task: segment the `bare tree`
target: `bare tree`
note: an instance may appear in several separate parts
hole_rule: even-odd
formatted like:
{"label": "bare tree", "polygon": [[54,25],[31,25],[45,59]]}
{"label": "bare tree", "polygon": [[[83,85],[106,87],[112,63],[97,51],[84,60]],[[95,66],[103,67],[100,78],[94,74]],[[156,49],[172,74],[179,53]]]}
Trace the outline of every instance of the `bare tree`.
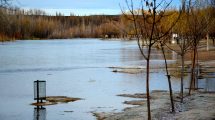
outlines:
{"label": "bare tree", "polygon": [[[178,34],[177,40],[177,44],[172,46],[165,43],[164,44],[171,50],[175,52],[179,55],[181,56],[181,85],[180,94],[181,92],[181,102],[183,102],[183,97],[184,95],[183,96],[184,91],[183,93],[184,87],[184,60],[185,54],[186,54],[188,50],[190,50],[193,43],[193,41],[188,40],[189,36],[188,38],[189,33],[187,29],[187,24],[185,20],[187,16],[185,15],[187,15],[185,9],[185,8],[181,7],[183,8],[182,11],[180,19],[172,31],[173,32]],[[182,6],[185,6],[183,2]]]}
{"label": "bare tree", "polygon": [[10,6],[12,4],[10,2],[13,0],[0,0],[0,8],[6,8]]}
{"label": "bare tree", "polygon": [[185,69],[184,66],[185,66],[184,62],[185,58],[184,58],[186,53],[191,50],[193,51],[193,55],[191,73],[191,80],[189,92],[190,94],[191,88],[193,88],[196,86],[193,86],[195,83],[196,74],[195,73],[196,62],[197,50],[199,43],[199,42],[205,34],[206,29],[208,25],[210,20],[206,20],[205,13],[204,15],[203,9],[199,9],[201,8],[200,3],[202,1],[196,0],[183,0],[182,5],[183,6],[181,18],[175,27],[174,26],[173,32],[177,33],[178,34],[177,41],[179,42],[177,45],[177,47],[174,46],[172,47],[166,44],[166,46],[177,53],[181,56],[181,102],[183,102],[183,97],[184,97],[183,93],[184,87],[184,73]]}
{"label": "bare tree", "polygon": [[190,0],[189,3],[189,10],[187,13],[187,19],[188,26],[187,26],[190,32],[189,37],[190,40],[193,41],[192,50],[193,51],[192,54],[193,54],[191,72],[191,77],[189,90],[189,94],[191,94],[191,90],[194,89],[196,89],[196,81],[197,71],[196,73],[197,59],[198,49],[199,41],[206,36],[207,38],[207,49],[208,51],[209,33],[208,25],[211,23],[212,19],[212,12],[210,0],[205,0],[201,1],[195,0]]}
{"label": "bare tree", "polygon": [[140,6],[139,8],[135,8],[133,1],[134,0],[127,1],[129,0],[126,0],[127,8],[128,8],[128,12],[123,12],[127,19],[131,21],[133,24],[133,32],[134,36],[137,40],[137,43],[140,51],[143,57],[145,58],[146,62],[146,84],[147,104],[148,116],[148,120],[151,120],[150,101],[150,97],[149,78],[150,66],[151,52],[153,45],[158,42],[163,38],[168,35],[173,26],[177,23],[175,22],[177,21],[170,23],[170,27],[164,30],[163,29],[161,23],[161,22],[166,16],[165,12],[170,5],[172,1],[168,2],[164,0],[160,2],[157,2],[157,0],[141,0]]}
{"label": "bare tree", "polygon": [[163,56],[165,63],[165,68],[166,74],[168,81],[170,96],[171,105],[172,109],[172,112],[175,112],[174,102],[173,97],[172,87],[171,82],[171,77],[168,70],[168,66],[166,57],[164,47],[165,43],[163,43],[167,41],[165,40],[161,41],[160,40],[160,45]]}

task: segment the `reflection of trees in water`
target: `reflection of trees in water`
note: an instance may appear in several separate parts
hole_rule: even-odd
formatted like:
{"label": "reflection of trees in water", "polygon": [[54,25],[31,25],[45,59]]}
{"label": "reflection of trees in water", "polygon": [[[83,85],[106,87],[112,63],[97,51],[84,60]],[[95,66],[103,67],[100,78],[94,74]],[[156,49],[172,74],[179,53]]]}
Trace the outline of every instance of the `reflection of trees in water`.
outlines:
{"label": "reflection of trees in water", "polygon": [[[215,78],[213,77],[209,78],[206,78],[206,83],[205,88],[206,86],[205,90],[208,91],[215,92]],[[215,73],[211,73],[208,75],[212,76],[215,76]]]}
{"label": "reflection of trees in water", "polygon": [[139,53],[139,48],[138,50],[137,46],[133,46],[131,47],[123,48],[120,50],[121,52],[120,60],[123,62],[134,61],[139,60],[143,60],[144,59],[140,52]]}
{"label": "reflection of trees in water", "polygon": [[[215,92],[215,73],[207,73],[207,75],[206,76],[202,78],[198,78],[198,80],[196,77],[197,81],[195,82],[195,86],[199,89],[207,92]],[[189,82],[187,83],[190,83],[191,74],[189,72],[188,76],[188,80]]]}
{"label": "reflection of trees in water", "polygon": [[[157,60],[163,60],[163,56],[160,50],[156,49],[152,49],[151,58]],[[177,56],[178,56],[176,52],[168,50],[165,50],[166,55],[166,59],[169,60],[177,60]]]}
{"label": "reflection of trees in water", "polygon": [[34,109],[34,113],[33,120],[46,120],[46,108],[45,108],[41,106],[42,107],[35,107]]}
{"label": "reflection of trees in water", "polygon": [[[133,60],[144,60],[144,58],[139,51],[139,49],[135,46],[131,48],[127,48],[121,49],[122,56],[120,57],[123,59],[121,59],[123,62]],[[163,59],[162,52],[161,54],[160,50],[153,48],[152,47],[151,59],[155,60],[159,60]],[[169,56],[168,55],[168,59],[171,59],[170,54],[172,54],[167,51]]]}
{"label": "reflection of trees in water", "polygon": [[152,47],[151,52],[151,59],[154,60],[159,60],[163,59],[163,57],[161,51],[158,49],[153,49]]}
{"label": "reflection of trees in water", "polygon": [[[121,54],[119,55],[121,55],[120,58],[121,62],[125,62],[134,61],[144,60],[144,58],[139,51],[139,49],[135,46],[131,46],[133,47],[129,47],[120,49]],[[163,56],[160,50],[155,48],[152,48],[151,59],[154,60],[163,60]],[[176,52],[168,50],[165,50],[166,54],[167,61],[168,60],[177,60],[178,56],[178,54]]]}
{"label": "reflection of trees in water", "polygon": [[172,58],[173,60],[177,60],[177,53],[174,51],[172,51]]}

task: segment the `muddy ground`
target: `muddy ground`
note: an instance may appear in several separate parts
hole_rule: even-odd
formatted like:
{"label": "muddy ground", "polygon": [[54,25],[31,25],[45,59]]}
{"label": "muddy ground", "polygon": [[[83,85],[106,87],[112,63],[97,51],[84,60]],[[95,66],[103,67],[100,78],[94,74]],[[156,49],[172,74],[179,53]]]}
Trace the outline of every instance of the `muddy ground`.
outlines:
{"label": "muddy ground", "polygon": [[[174,94],[175,106],[176,112],[174,113],[171,112],[171,108],[170,104],[169,93],[166,91],[153,91],[151,94],[151,108],[152,120],[189,120],[214,120],[215,118],[215,93],[211,93],[197,92],[194,93],[190,96],[185,97],[183,103],[180,103],[179,94],[177,93]],[[130,108],[126,108],[123,112],[119,113],[94,113],[98,120],[143,120],[147,119],[147,104],[145,99],[141,96],[139,97],[144,99],[143,100],[139,100],[140,105],[135,107]],[[137,96],[133,95],[134,96],[128,95],[124,95],[124,97],[133,97],[138,98]],[[138,99],[135,103],[136,104],[138,103]]]}

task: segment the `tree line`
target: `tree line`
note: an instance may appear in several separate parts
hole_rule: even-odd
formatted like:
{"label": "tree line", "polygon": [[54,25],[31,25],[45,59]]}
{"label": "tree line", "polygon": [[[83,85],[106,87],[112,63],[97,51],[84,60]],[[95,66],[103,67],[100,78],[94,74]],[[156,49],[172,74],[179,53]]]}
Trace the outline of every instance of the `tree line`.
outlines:
{"label": "tree line", "polygon": [[[110,37],[119,38],[134,38],[135,33],[133,24],[130,20],[133,16],[128,14],[127,15],[123,14],[119,15],[101,15],[81,16],[77,16],[72,14],[69,16],[65,16],[61,13],[57,13],[53,16],[49,15],[44,11],[35,9],[25,10],[17,8],[7,7],[0,7],[0,40],[21,39],[54,39],[77,38],[100,38],[105,37],[112,38]],[[163,31],[169,27],[171,21],[175,19],[179,11],[175,9],[169,9],[164,12],[169,15],[159,23],[162,27]],[[209,30],[209,36],[215,36],[214,32],[215,24],[211,24],[211,27],[207,30]],[[176,31],[178,27],[174,27],[172,31]],[[184,23],[183,25],[184,29],[186,26]],[[134,16],[142,16],[137,14]],[[185,22],[185,19],[180,20]],[[203,9],[202,12],[206,12]],[[186,32],[185,28],[183,32]],[[137,9],[135,12],[138,13]]]}
{"label": "tree line", "polygon": [[5,8],[1,7],[0,10],[0,40],[13,39],[53,39],[76,38],[91,38],[112,37],[120,37],[122,33],[118,28],[118,26],[121,26],[120,17],[119,15],[100,15],[82,16],[78,16],[72,15],[68,16],[64,16],[60,13],[56,13],[56,15],[55,16],[47,15],[44,11],[38,10],[23,10],[16,8]]}

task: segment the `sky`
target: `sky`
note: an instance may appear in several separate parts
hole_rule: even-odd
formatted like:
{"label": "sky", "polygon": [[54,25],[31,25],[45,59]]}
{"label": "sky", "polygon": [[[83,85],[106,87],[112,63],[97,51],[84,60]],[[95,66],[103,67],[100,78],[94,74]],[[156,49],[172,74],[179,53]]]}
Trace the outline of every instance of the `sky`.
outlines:
{"label": "sky", "polygon": [[[40,9],[45,11],[49,14],[50,14],[54,15],[56,12],[60,12],[64,14],[65,15],[70,15],[70,13],[77,15],[87,15],[104,14],[113,15],[120,14],[121,12],[121,8],[126,9],[126,7],[125,0],[16,0],[15,3],[19,8],[28,9]],[[179,0],[173,0],[173,4],[176,5],[177,5]],[[134,2],[134,3],[138,4],[138,2],[136,2],[141,0],[133,0]]]}

